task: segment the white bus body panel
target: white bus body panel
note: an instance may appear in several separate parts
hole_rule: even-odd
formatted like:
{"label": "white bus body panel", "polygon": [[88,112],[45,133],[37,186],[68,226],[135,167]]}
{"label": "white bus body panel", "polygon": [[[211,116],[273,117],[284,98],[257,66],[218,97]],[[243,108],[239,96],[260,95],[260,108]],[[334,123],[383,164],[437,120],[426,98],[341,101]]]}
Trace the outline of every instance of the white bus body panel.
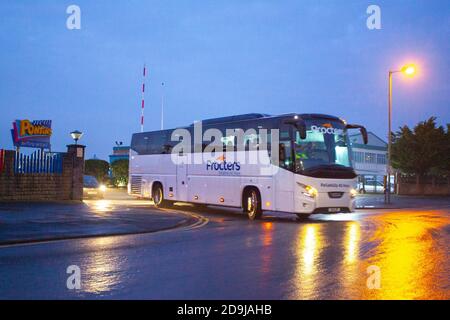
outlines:
{"label": "white bus body panel", "polygon": [[[134,151],[130,151],[130,170],[131,194],[138,196],[150,198],[153,184],[157,181],[163,183],[164,197],[169,200],[237,207],[241,207],[243,190],[246,186],[256,186],[260,191],[262,209],[296,213],[311,213],[318,208],[343,208],[354,209],[354,199],[350,196],[350,191],[356,184],[356,179],[332,179],[316,178],[299,175],[270,164],[267,152],[258,152],[260,161],[267,164],[240,164],[239,170],[213,170],[207,166],[207,161],[220,162],[224,160],[212,157],[206,158],[202,164],[188,164],[190,155],[183,156],[166,154],[158,155],[137,155]],[[318,190],[317,198],[311,198],[303,194],[304,189],[300,185],[310,185]],[[232,162],[240,159],[241,154],[235,153],[236,159],[229,155],[225,154],[225,161]],[[328,192],[342,192],[342,198],[331,198]],[[257,151],[246,152],[248,156]],[[133,181],[140,185],[133,185]]]}
{"label": "white bus body panel", "polygon": [[295,208],[294,203],[295,181],[295,174],[287,170],[274,166],[273,169],[274,173],[274,177],[273,179],[274,183],[275,199],[275,205],[274,209],[277,211],[294,212]]}
{"label": "white bus body panel", "polygon": [[[188,189],[189,185],[188,178],[188,171],[187,156],[181,156],[177,155],[176,158],[176,186],[174,189],[175,199],[179,201],[188,201]],[[172,159],[168,159],[168,161],[173,161]],[[172,184],[169,186],[172,187]]]}
{"label": "white bus body panel", "polygon": [[133,176],[138,176],[142,178],[139,193],[135,193],[131,192],[132,195],[137,195],[143,197],[150,198],[153,185],[153,183],[157,181],[162,183],[163,187],[164,195],[167,199],[170,192],[169,186],[175,187],[177,180],[177,165],[172,162],[171,155],[137,155],[134,151],[130,151],[130,180],[132,185]]}

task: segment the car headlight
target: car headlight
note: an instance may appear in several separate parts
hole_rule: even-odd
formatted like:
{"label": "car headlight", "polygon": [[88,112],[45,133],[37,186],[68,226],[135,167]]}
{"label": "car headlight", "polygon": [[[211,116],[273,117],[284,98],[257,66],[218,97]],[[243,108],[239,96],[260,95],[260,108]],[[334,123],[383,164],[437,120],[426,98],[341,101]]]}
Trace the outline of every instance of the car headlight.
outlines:
{"label": "car headlight", "polygon": [[99,189],[101,192],[105,192],[107,188],[106,187],[105,185],[100,185]]}
{"label": "car headlight", "polygon": [[355,189],[351,189],[350,192],[350,197],[352,198],[356,197],[356,196],[358,193],[359,192]]}
{"label": "car headlight", "polygon": [[318,192],[318,190],[311,186],[307,185],[303,188],[306,190],[302,193],[305,195],[311,198],[315,198],[317,196]]}

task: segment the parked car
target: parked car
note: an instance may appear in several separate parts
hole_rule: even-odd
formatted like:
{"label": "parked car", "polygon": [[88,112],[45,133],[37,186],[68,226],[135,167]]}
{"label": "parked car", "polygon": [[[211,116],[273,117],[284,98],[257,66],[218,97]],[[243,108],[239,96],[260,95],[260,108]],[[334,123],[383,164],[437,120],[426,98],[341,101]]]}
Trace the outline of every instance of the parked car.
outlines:
{"label": "parked car", "polygon": [[94,176],[84,175],[83,180],[83,198],[91,198],[102,199],[104,198],[104,194],[106,190],[106,186],[99,183],[95,177]]}
{"label": "parked car", "polygon": [[363,185],[362,181],[358,183],[358,189],[359,193],[367,193],[365,192],[371,193],[380,192],[378,193],[383,193],[385,192],[385,188],[383,183],[378,181],[365,181],[367,182]]}

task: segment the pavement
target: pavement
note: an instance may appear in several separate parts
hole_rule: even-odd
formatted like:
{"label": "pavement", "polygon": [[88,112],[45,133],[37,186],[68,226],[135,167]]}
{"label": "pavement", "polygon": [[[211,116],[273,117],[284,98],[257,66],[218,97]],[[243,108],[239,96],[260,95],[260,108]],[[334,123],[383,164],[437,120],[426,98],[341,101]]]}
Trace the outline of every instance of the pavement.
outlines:
{"label": "pavement", "polygon": [[358,209],[390,209],[419,208],[423,208],[441,206],[450,206],[450,197],[438,196],[407,196],[391,195],[391,200],[390,204],[386,204],[384,194],[374,194],[363,194],[357,195],[356,203]]}
{"label": "pavement", "polygon": [[151,202],[146,200],[134,200],[123,192],[115,190],[109,190],[105,200],[86,200],[80,203],[72,202],[18,202],[14,203],[0,202],[0,245],[59,240],[110,235],[136,234],[154,232],[188,225],[196,222],[196,218],[173,210],[155,211]]}

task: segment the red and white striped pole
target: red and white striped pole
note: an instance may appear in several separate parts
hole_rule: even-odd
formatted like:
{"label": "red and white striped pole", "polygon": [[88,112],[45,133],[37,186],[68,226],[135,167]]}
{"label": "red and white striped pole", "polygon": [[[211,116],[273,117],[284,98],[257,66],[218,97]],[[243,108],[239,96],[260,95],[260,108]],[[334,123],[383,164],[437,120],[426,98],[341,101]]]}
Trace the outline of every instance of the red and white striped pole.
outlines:
{"label": "red and white striped pole", "polygon": [[144,63],[143,74],[142,92],[141,109],[141,132],[145,131],[144,130],[144,116],[145,98],[145,85],[146,71],[146,67]]}

